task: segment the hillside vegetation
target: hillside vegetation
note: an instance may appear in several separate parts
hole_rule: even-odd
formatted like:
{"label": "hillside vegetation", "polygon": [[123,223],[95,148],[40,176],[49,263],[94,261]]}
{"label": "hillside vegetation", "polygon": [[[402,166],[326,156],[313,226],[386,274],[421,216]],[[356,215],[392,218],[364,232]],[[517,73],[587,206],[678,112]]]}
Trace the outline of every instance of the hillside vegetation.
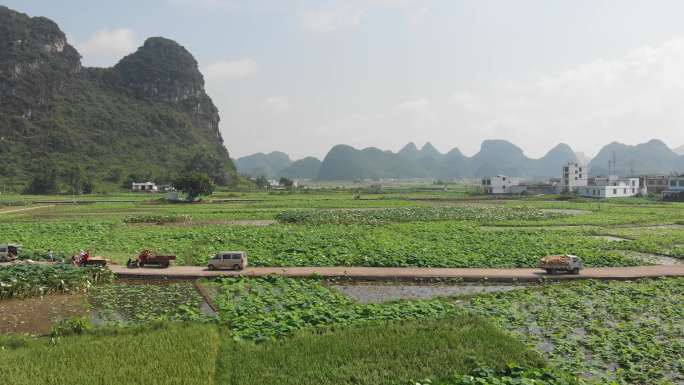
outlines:
{"label": "hillside vegetation", "polygon": [[78,178],[119,184],[129,179],[170,181],[180,169],[200,170],[210,175],[216,183],[225,184],[234,181],[235,171],[218,129],[219,112],[204,90],[204,81],[194,57],[183,47],[171,40],[157,37],[148,39],[136,52],[124,58],[113,68],[86,68],[81,66],[79,53],[68,43],[64,34],[54,22],[42,17],[31,17],[0,6],[0,178],[5,184],[20,186],[36,175],[58,176],[68,184],[75,174]]}

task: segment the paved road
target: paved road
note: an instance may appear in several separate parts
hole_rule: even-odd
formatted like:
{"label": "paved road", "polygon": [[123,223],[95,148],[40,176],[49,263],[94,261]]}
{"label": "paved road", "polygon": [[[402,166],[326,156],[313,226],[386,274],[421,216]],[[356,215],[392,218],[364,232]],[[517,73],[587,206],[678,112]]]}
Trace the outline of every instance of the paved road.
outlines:
{"label": "paved road", "polygon": [[210,271],[203,267],[189,266],[173,266],[166,269],[156,268],[129,269],[124,266],[110,265],[111,269],[121,278],[153,278],[192,279],[206,277],[233,276],[263,276],[274,274],[290,277],[308,277],[315,275],[327,278],[348,278],[362,280],[405,280],[428,279],[462,279],[466,281],[480,281],[484,280],[504,282],[517,281],[537,281],[545,277],[555,279],[620,279],[624,280],[639,278],[673,276],[684,277],[684,266],[654,266],[603,268],[586,268],[578,275],[559,275],[549,276],[539,269],[530,268],[508,269],[454,268],[394,268],[372,267],[249,267],[242,271]]}

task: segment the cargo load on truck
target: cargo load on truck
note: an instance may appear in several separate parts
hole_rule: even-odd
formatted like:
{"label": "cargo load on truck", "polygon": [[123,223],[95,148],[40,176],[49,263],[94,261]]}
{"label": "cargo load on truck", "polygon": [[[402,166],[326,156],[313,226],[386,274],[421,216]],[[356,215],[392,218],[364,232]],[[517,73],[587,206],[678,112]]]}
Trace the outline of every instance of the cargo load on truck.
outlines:
{"label": "cargo load on truck", "polygon": [[583,266],[582,260],[578,256],[572,255],[552,255],[541,258],[539,264],[539,268],[544,269],[549,274],[557,274],[563,272],[578,275]]}

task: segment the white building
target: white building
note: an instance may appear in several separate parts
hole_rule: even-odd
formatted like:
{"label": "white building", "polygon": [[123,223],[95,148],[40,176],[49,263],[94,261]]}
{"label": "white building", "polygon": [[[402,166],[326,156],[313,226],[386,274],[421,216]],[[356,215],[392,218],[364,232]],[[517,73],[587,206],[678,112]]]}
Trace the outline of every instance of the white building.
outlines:
{"label": "white building", "polygon": [[639,178],[620,178],[616,176],[612,176],[608,177],[600,177],[594,178],[593,183],[586,186],[580,187],[577,190],[579,194],[584,197],[601,198],[606,198],[627,197],[636,196],[639,192],[640,187]]}
{"label": "white building", "polygon": [[575,192],[580,187],[588,186],[588,171],[586,166],[582,164],[574,162],[570,162],[563,166],[561,175],[560,192]]}
{"label": "white building", "polygon": [[157,185],[153,182],[145,182],[139,183],[133,182],[132,185],[132,191],[136,192],[141,191],[150,192],[154,192],[158,191],[158,189]]}
{"label": "white building", "polygon": [[515,177],[511,177],[503,175],[497,175],[497,176],[482,178],[481,184],[483,189],[486,194],[518,194],[524,192],[525,190],[524,186],[520,186],[520,179]]}

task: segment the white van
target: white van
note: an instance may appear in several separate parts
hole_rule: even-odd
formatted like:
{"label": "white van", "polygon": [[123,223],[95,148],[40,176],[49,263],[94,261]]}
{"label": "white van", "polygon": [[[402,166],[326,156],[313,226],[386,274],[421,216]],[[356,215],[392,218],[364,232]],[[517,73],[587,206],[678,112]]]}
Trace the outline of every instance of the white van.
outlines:
{"label": "white van", "polygon": [[209,270],[224,269],[242,270],[246,267],[248,263],[247,258],[247,253],[243,251],[223,251],[225,252],[220,252],[215,255],[209,260],[207,265]]}

